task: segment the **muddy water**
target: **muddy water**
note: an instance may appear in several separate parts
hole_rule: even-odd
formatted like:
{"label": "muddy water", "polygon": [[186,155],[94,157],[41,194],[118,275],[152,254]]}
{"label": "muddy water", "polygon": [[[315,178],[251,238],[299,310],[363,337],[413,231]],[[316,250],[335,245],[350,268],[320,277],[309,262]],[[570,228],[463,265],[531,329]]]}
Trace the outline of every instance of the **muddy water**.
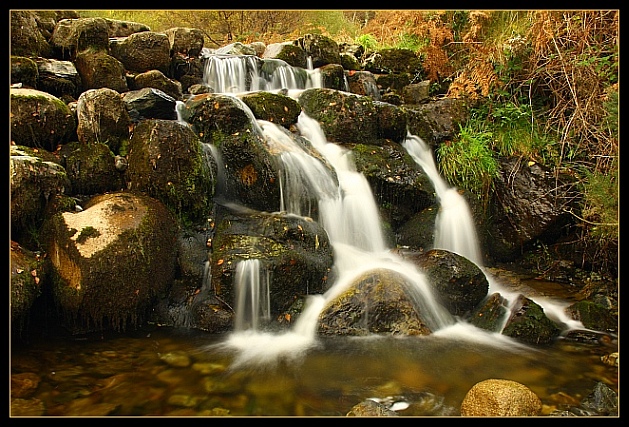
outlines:
{"label": "muddy water", "polygon": [[11,374],[32,373],[40,379],[34,391],[12,403],[12,415],[67,416],[345,416],[352,407],[368,398],[390,399],[403,402],[398,414],[402,416],[458,416],[461,402],[466,393],[476,382],[490,378],[511,379],[525,384],[539,396],[544,405],[544,414],[575,404],[589,394],[598,381],[618,391],[618,369],[604,364],[600,357],[617,350],[617,346],[577,343],[560,339],[551,345],[527,350],[506,349],[439,336],[394,338],[334,338],[321,340],[319,347],[312,349],[300,359],[281,361],[274,366],[230,368],[233,356],[217,346],[225,337],[190,330],[155,327],[129,334],[80,339],[69,337],[30,339],[28,344],[14,342],[11,349]]}

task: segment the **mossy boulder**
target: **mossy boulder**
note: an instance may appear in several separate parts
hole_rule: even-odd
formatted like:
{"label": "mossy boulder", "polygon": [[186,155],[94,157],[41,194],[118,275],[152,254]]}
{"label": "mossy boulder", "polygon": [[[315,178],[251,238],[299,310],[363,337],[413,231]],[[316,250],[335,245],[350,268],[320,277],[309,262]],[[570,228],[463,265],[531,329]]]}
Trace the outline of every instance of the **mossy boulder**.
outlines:
{"label": "mossy boulder", "polygon": [[327,88],[314,88],[305,90],[298,99],[299,103],[306,114],[319,122],[328,140],[332,142],[345,143],[378,144],[378,129],[377,110],[371,98]]}
{"label": "mossy boulder", "polygon": [[56,161],[51,160],[52,154],[38,149],[29,149],[28,147],[10,146],[10,197],[11,233],[12,239],[18,241],[30,233],[36,233],[44,218],[44,213],[49,202],[58,194],[63,194],[70,191],[71,184],[65,169]]}
{"label": "mossy boulder", "polygon": [[430,145],[434,146],[447,140],[452,140],[459,133],[459,125],[464,125],[469,117],[469,109],[471,105],[468,101],[464,99],[444,98],[424,104],[416,106],[404,106],[403,108],[407,111],[408,129],[409,132],[420,137]]}
{"label": "mossy boulder", "polygon": [[182,27],[175,27],[165,30],[164,32],[168,37],[170,45],[170,52],[172,57],[178,54],[188,57],[195,57],[199,55],[204,45],[204,35],[202,30],[196,28]]}
{"label": "mossy boulder", "polygon": [[194,131],[202,141],[212,144],[219,149],[225,166],[226,184],[226,193],[217,197],[228,197],[232,200],[251,208],[263,211],[276,211],[279,207],[280,193],[276,162],[268,150],[260,128],[255,118],[241,100],[237,97],[219,94],[201,94],[191,98],[186,102],[182,112],[183,119],[190,123]]}
{"label": "mossy boulder", "polygon": [[333,262],[332,251],[326,231],[318,223],[306,218],[284,213],[268,213],[251,211],[241,213],[227,212],[218,223],[212,244],[213,250],[211,260],[212,284],[218,295],[233,307],[235,295],[233,284],[236,266],[240,261],[250,259],[259,259],[264,273],[269,273],[272,318],[287,310],[298,296],[323,293],[327,287],[327,278]]}
{"label": "mossy boulder", "polygon": [[592,301],[583,300],[572,304],[566,308],[566,313],[576,320],[580,321],[586,328],[606,332],[616,332],[618,329],[618,319],[611,313],[610,309]]}
{"label": "mossy boulder", "polygon": [[21,83],[22,87],[35,89],[37,88],[38,74],[38,68],[37,64],[34,60],[27,57],[11,55],[10,59],[11,73],[11,84],[17,84]]}
{"label": "mossy boulder", "polygon": [[10,35],[11,55],[23,56],[30,57],[47,56],[51,54],[51,46],[38,28],[37,19],[37,13],[33,11],[21,10],[14,10],[10,12]]}
{"label": "mossy boulder", "polygon": [[291,42],[285,42],[283,43],[274,43],[266,45],[265,49],[261,57],[265,59],[279,59],[294,67],[307,68],[307,56],[304,50],[300,47]]}
{"label": "mossy boulder", "polygon": [[437,215],[439,211],[439,204],[434,204],[414,214],[406,221],[401,224],[395,229],[396,241],[397,246],[406,248],[417,251],[422,251],[430,249],[434,246],[435,232],[435,224]]}
{"label": "mossy boulder", "polygon": [[132,72],[141,73],[152,70],[158,70],[165,74],[168,73],[170,65],[170,53],[171,47],[169,38],[166,34],[150,31],[144,31],[131,34],[125,38],[121,38],[116,40],[110,44],[111,55],[117,59],[124,65],[125,69]]}
{"label": "mossy boulder", "polygon": [[161,90],[151,87],[147,87],[142,89],[125,92],[122,97],[130,117],[133,122],[137,122],[146,119],[158,119],[177,120],[176,105],[176,100]]}
{"label": "mossy boulder", "polygon": [[509,310],[507,300],[498,293],[493,293],[473,311],[469,317],[470,323],[479,328],[492,332],[502,332],[499,330],[503,327],[505,318],[508,314]]}
{"label": "mossy boulder", "polygon": [[74,60],[80,52],[87,50],[94,51],[98,51],[107,53],[109,49],[109,25],[105,19],[101,18],[82,18],[78,19],[63,19],[57,22],[51,37],[51,43],[56,57],[63,59],[67,59]]}
{"label": "mossy boulder", "polygon": [[322,87],[344,91],[348,89],[346,84],[346,80],[344,70],[341,64],[329,64],[321,66],[319,69],[321,75]]}
{"label": "mossy boulder", "polygon": [[90,200],[82,212],[62,212],[51,217],[43,227],[48,257],[54,269],[56,278],[53,288],[54,298],[63,316],[65,326],[73,332],[81,332],[111,329],[124,330],[129,326],[136,326],[146,319],[157,296],[166,291],[174,275],[177,228],[176,223],[169,211],[158,201],[149,197],[125,192],[116,192],[97,196]]}
{"label": "mossy boulder", "polygon": [[32,306],[36,299],[42,294],[42,290],[46,276],[47,276],[44,258],[39,254],[22,247],[14,241],[11,241],[10,252],[10,288],[11,292],[10,311],[11,325],[13,330],[18,330],[23,327]]}
{"label": "mossy boulder", "polygon": [[404,48],[386,48],[375,51],[364,59],[363,66],[364,70],[379,74],[389,74],[408,73],[412,75],[418,74],[422,72],[422,63],[421,59],[413,50]]}
{"label": "mossy boulder", "polygon": [[117,169],[115,164],[116,159],[114,154],[106,144],[96,142],[96,143],[87,144],[75,142],[64,145],[60,151],[62,162],[71,183],[72,190],[71,194],[78,195],[88,195],[121,190],[124,186],[124,180],[122,175]]}
{"label": "mossy boulder", "polygon": [[362,173],[367,179],[378,203],[383,216],[395,230],[416,213],[434,204],[435,200],[434,188],[430,180],[423,171],[400,144],[389,140],[384,140],[381,145],[355,144],[346,145],[351,149],[355,162],[357,171]]}
{"label": "mossy boulder", "polygon": [[426,274],[433,290],[438,294],[441,301],[451,314],[462,317],[469,314],[476,306],[482,302],[487,295],[489,287],[488,281],[485,275],[476,264],[461,255],[442,249],[432,249],[415,257],[414,261]]}
{"label": "mossy boulder", "polygon": [[345,291],[329,302],[319,315],[318,333],[325,335],[339,335],[362,336],[373,334],[404,335],[428,335],[432,332],[413,303],[413,299],[409,295],[407,289],[412,285],[406,277],[392,270],[382,269],[373,269],[355,278]]}
{"label": "mossy boulder", "polygon": [[125,104],[120,93],[110,88],[90,89],[81,94],[77,103],[77,115],[78,119],[77,134],[79,142],[86,144],[95,143],[101,143],[107,145],[114,154],[126,154],[129,141],[131,120]]}
{"label": "mossy boulder", "polygon": [[202,220],[210,213],[214,192],[213,167],[199,139],[188,125],[171,120],[150,119],[141,121],[135,128],[129,145],[128,166],[126,173],[127,185],[130,190],[142,191],[164,203],[180,219],[185,222]]}
{"label": "mossy boulder", "polygon": [[295,43],[305,51],[307,58],[309,55],[312,59],[313,67],[316,68],[329,64],[339,64],[341,63],[339,46],[336,41],[326,36],[318,34],[305,34],[304,36],[299,38]]}
{"label": "mossy boulder", "polygon": [[292,98],[282,94],[263,91],[259,91],[241,96],[242,101],[250,108],[256,118],[272,122],[287,128],[296,123],[301,110],[300,105]]}
{"label": "mossy boulder", "polygon": [[151,70],[136,75],[133,80],[132,89],[136,90],[144,88],[155,88],[160,90],[167,94],[176,100],[182,100],[182,84],[175,80],[169,78],[162,72],[158,70]]}
{"label": "mossy boulder", "polygon": [[561,330],[556,324],[545,315],[543,308],[533,301],[523,295],[519,295],[513,306],[510,316],[502,332],[505,335],[528,344],[548,344],[560,334]]}
{"label": "mossy boulder", "polygon": [[103,88],[108,88],[116,91],[120,93],[125,92],[129,89],[125,75],[125,69],[122,63],[114,57],[103,51],[96,51],[86,50],[79,53],[74,61],[75,66],[81,77],[84,90]]}
{"label": "mossy boulder", "polygon": [[10,95],[11,141],[17,145],[32,147],[43,148],[49,151],[55,151],[59,145],[68,142],[73,138],[76,128],[76,121],[69,107],[60,99],[48,93],[33,89],[18,89],[10,88]]}

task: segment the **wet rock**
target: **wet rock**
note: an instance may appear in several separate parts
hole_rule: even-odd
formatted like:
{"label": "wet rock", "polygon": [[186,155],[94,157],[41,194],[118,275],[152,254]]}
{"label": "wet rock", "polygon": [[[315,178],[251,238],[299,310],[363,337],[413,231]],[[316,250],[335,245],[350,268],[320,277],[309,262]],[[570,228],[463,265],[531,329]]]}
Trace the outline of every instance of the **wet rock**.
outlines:
{"label": "wet rock", "polygon": [[405,104],[420,104],[425,102],[429,100],[430,80],[426,80],[419,83],[411,84],[408,85],[403,88],[402,93],[403,98]]}
{"label": "wet rock", "polygon": [[160,90],[176,100],[182,100],[182,86],[180,82],[169,78],[160,71],[158,70],[150,70],[136,75],[133,80],[132,88],[136,90],[146,88],[154,88]]}
{"label": "wet rock", "polygon": [[[203,78],[204,73],[202,59],[195,57],[188,57],[177,54],[171,60],[170,75],[181,84],[181,89],[183,93],[187,92],[191,94],[211,92],[208,87],[204,85]],[[205,87],[205,92],[196,91],[191,91],[191,87],[198,85]]]}
{"label": "wet rock", "polygon": [[423,251],[432,248],[434,243],[435,225],[436,217],[438,213],[439,209],[438,205],[432,205],[412,215],[408,220],[404,222],[395,229],[396,241],[397,246],[417,251]]}
{"label": "wet rock", "polygon": [[532,300],[520,294],[512,309],[512,312],[502,333],[523,342],[530,344],[546,344],[550,342],[560,334],[560,328],[544,314],[543,308]]}
{"label": "wet rock", "polygon": [[66,327],[73,331],[84,330],[125,330],[127,326],[135,326],[145,318],[156,296],[165,291],[174,274],[176,227],[175,222],[168,210],[157,200],[124,192],[95,196],[80,213],[66,212],[56,214],[49,219],[44,226],[45,247],[58,279],[55,283],[53,293]]}
{"label": "wet rock", "polygon": [[250,108],[256,118],[272,122],[287,128],[296,123],[299,115],[301,112],[301,108],[295,100],[285,95],[262,91],[242,95],[241,98],[246,105]]}
{"label": "wet rock", "polygon": [[281,213],[273,214],[251,211],[238,213],[234,212],[226,212],[218,224],[213,242],[212,263],[212,287],[223,301],[234,307],[235,293],[233,286],[236,267],[239,261],[250,259],[258,259],[262,265],[263,274],[268,273],[270,278],[271,312],[273,318],[287,310],[298,295],[323,293],[327,284],[327,277],[333,261],[331,247],[325,230],[317,223],[303,217]]}
{"label": "wet rock", "polygon": [[452,252],[441,249],[433,249],[412,258],[414,262],[426,273],[432,287],[439,296],[443,304],[453,315],[462,316],[469,314],[487,295],[489,285],[485,275],[476,264],[464,257]]}
{"label": "wet rock", "polygon": [[75,195],[88,195],[121,190],[124,186],[124,180],[121,174],[116,167],[116,161],[115,156],[106,144],[96,142],[88,144],[76,142],[72,142],[63,146],[60,152],[67,175],[70,181],[72,190],[70,194]]}
{"label": "wet rock", "polygon": [[263,58],[269,58],[282,60],[294,67],[307,68],[307,56],[304,50],[300,47],[291,42],[285,42],[283,43],[274,43],[267,45],[261,56]]}
{"label": "wet rock", "polygon": [[29,147],[43,148],[49,151],[55,151],[59,145],[70,141],[76,129],[76,124],[74,116],[67,105],[60,99],[46,92],[33,89],[18,89],[10,88],[11,127],[11,141],[17,145],[23,145]]}
{"label": "wet rock", "polygon": [[463,125],[469,116],[469,110],[470,104],[463,99],[445,98],[417,106],[405,106],[408,116],[408,131],[412,134],[419,136],[431,146],[454,138],[459,133],[459,125]]}
{"label": "wet rock", "polygon": [[24,372],[26,373],[11,374],[11,397],[16,398],[27,398],[32,396],[35,392],[41,380],[41,379],[37,374],[29,372]]}
{"label": "wet rock", "polygon": [[320,334],[362,336],[375,333],[379,334],[402,335],[429,335],[431,331],[417,310],[407,290],[411,285],[406,277],[392,270],[376,269],[367,272],[354,279],[352,283],[347,290],[329,302],[319,315],[319,323],[318,330]]}
{"label": "wet rock", "polygon": [[396,412],[389,409],[385,405],[370,399],[366,399],[366,400],[354,406],[346,415],[348,417],[395,417],[399,416]]}
{"label": "wet rock", "polygon": [[158,199],[168,207],[184,222],[204,220],[210,212],[214,187],[213,173],[201,143],[189,126],[170,120],[149,119],[141,121],[135,128],[129,145],[128,166],[126,173],[127,185],[130,190],[142,191]]}
{"label": "wet rock", "polygon": [[176,100],[161,90],[151,87],[146,87],[142,89],[130,91],[123,94],[123,100],[129,113],[131,120],[135,122],[146,119],[156,119],[177,120],[176,105]]}
{"label": "wet rock", "polygon": [[369,71],[376,74],[407,73],[414,75],[422,72],[421,59],[415,52],[409,49],[399,48],[388,48],[376,51],[364,58],[363,66],[364,70]]}
{"label": "wet rock", "polygon": [[[22,247],[15,242],[11,240],[10,253],[10,267],[11,314],[11,324],[15,331],[21,330],[33,304],[37,298],[41,295],[47,273],[46,265],[41,254],[30,251]],[[13,397],[25,397],[22,395],[18,396],[12,393]]]}
{"label": "wet rock", "polygon": [[180,54],[190,57],[194,57],[198,56],[203,48],[204,42],[204,38],[202,30],[196,28],[182,27],[175,27],[165,30],[164,32],[168,37],[170,45],[170,53],[171,57]]}
{"label": "wet rock", "polygon": [[213,144],[220,150],[225,167],[227,193],[230,199],[253,209],[264,211],[277,211],[280,192],[276,169],[276,163],[266,146],[265,141],[254,118],[245,110],[246,106],[236,97],[217,94],[203,94],[194,96],[186,102],[182,112],[183,119],[190,123],[194,131],[202,141]]}
{"label": "wet rock", "polygon": [[408,220],[417,212],[421,211],[434,203],[434,189],[430,180],[423,171],[408,154],[401,145],[387,139],[379,146],[363,144],[349,144],[356,166],[356,170],[364,174],[368,181],[385,219],[390,223],[391,227],[395,230]]}
{"label": "wet rock", "polygon": [[69,59],[74,61],[79,53],[88,50],[96,52],[108,53],[109,47],[109,25],[105,19],[101,18],[82,18],[78,19],[63,19],[57,22],[50,41],[56,57],[62,59]]}
{"label": "wet rock", "polygon": [[29,58],[21,56],[10,56],[11,72],[11,85],[21,84],[23,88],[37,89],[38,73],[39,73],[37,63],[33,60]]}
{"label": "wet rock", "polygon": [[240,42],[235,42],[221,47],[217,49],[213,52],[219,54],[240,55],[256,55],[256,52],[254,48],[248,45],[246,45]]}
{"label": "wet rock", "polygon": [[617,415],[618,411],[618,400],[617,393],[601,382],[597,382],[592,392],[580,402],[581,406],[587,410],[591,411],[598,415]]}
{"label": "wet rock", "polygon": [[470,316],[470,323],[479,328],[494,332],[500,332],[500,328],[503,326],[503,322],[509,311],[507,303],[507,300],[498,293],[493,293],[477,308],[472,313]]}
{"label": "wet rock", "polygon": [[521,252],[523,247],[537,238],[543,238],[546,242],[557,238],[560,230],[570,219],[557,202],[554,191],[561,182],[558,183],[550,170],[534,162],[528,162],[519,158],[499,158],[499,176],[495,181],[494,203],[491,204],[492,222],[488,227],[493,238],[489,242],[489,251],[494,258],[500,261],[513,261]]}
{"label": "wet rock", "polygon": [[361,65],[359,61],[356,56],[351,53],[345,52],[340,52],[340,58],[341,64],[344,70],[355,71],[361,71]]}
{"label": "wet rock", "polygon": [[82,85],[81,78],[73,63],[69,61],[60,61],[52,59],[41,58],[37,58],[36,61],[38,69],[38,88],[55,96],[60,98],[65,97],[72,99],[76,99],[82,90]]}
{"label": "wet rock", "polygon": [[179,368],[187,367],[191,365],[191,360],[190,356],[186,353],[182,351],[174,351],[158,355],[160,359],[167,364],[172,367],[181,367]]}
{"label": "wet rock", "polygon": [[86,144],[99,143],[107,145],[114,154],[126,154],[129,142],[129,129],[131,122],[128,111],[120,93],[110,88],[101,88],[84,91],[79,97],[77,105],[77,115],[78,119],[77,134],[79,142]]}
{"label": "wet rock", "polygon": [[125,75],[125,69],[122,63],[114,57],[105,52],[99,51],[93,52],[88,50],[79,53],[74,61],[75,66],[81,77],[84,89],[89,89],[108,88],[116,91],[120,93],[127,91],[128,87]]}
{"label": "wet rock", "polygon": [[158,70],[164,73],[168,72],[170,64],[170,52],[171,48],[169,38],[166,34],[149,31],[145,31],[132,34],[125,38],[122,38],[110,44],[111,55],[120,61],[128,71],[142,73],[152,70]]}
{"label": "wet rock", "polygon": [[36,152],[25,147],[10,146],[10,189],[11,233],[13,239],[20,239],[28,230],[38,229],[43,220],[45,211],[50,201],[58,194],[63,194],[70,190],[71,185],[66,172],[62,166],[41,155],[45,150],[37,150],[42,152]]}
{"label": "wet rock", "polygon": [[306,52],[306,57],[311,56],[314,69],[329,64],[341,64],[338,44],[329,37],[317,34],[307,34],[295,41]]}
{"label": "wet rock", "polygon": [[321,74],[322,87],[344,91],[348,90],[347,89],[344,71],[343,67],[339,64],[329,64],[321,66],[319,69]]}
{"label": "wet rock", "polygon": [[[377,101],[381,100],[380,92],[373,73],[366,71],[360,71],[352,72],[350,71],[347,76],[347,80],[350,92],[360,95],[366,96],[370,96]],[[346,70],[350,69],[345,66],[342,67]]]}
{"label": "wet rock", "polygon": [[461,405],[461,416],[468,416],[493,417],[500,416],[535,416],[540,414],[542,407],[542,403],[538,396],[523,384],[511,380],[495,379],[488,379],[475,384],[467,393],[464,398]]}
{"label": "wet rock", "polygon": [[320,123],[327,138],[330,142],[348,143],[377,144],[378,132],[377,111],[371,98],[327,88],[325,89],[307,89],[299,96],[299,102],[304,112]]}
{"label": "wet rock", "polygon": [[572,304],[566,308],[566,313],[571,316],[574,320],[579,320],[586,328],[606,332],[614,332],[618,330],[618,319],[613,316],[608,308],[591,301],[582,300]]}

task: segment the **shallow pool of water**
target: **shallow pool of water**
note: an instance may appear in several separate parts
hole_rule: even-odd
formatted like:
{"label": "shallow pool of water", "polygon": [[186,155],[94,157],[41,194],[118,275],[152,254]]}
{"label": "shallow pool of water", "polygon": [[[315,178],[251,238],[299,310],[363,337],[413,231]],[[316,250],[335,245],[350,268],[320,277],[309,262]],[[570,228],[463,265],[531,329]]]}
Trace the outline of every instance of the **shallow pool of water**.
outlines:
{"label": "shallow pool of water", "polygon": [[222,346],[228,335],[213,335],[193,330],[155,327],[127,334],[81,339],[70,337],[31,339],[28,343],[14,342],[11,348],[11,374],[34,373],[41,379],[34,392],[13,405],[12,415],[29,414],[43,416],[345,416],[354,406],[370,397],[401,402],[397,407],[399,416],[458,416],[460,405],[467,391],[477,382],[491,378],[511,379],[526,385],[539,396],[544,405],[544,413],[576,404],[590,393],[599,380],[618,392],[618,368],[603,364],[601,356],[618,350],[616,345],[576,343],[561,339],[548,346],[531,348],[505,345],[489,345],[440,333],[426,337],[320,338],[317,345],[296,358],[258,365],[233,366],[234,353]]}

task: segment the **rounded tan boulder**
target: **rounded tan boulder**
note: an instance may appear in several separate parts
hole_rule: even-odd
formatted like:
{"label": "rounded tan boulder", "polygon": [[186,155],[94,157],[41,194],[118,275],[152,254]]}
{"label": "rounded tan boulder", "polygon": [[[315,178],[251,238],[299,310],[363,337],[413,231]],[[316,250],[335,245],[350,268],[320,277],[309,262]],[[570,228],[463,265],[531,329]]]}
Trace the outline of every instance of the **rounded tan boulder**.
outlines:
{"label": "rounded tan boulder", "polygon": [[539,414],[542,408],[542,403],[538,396],[523,384],[514,381],[501,379],[488,379],[475,384],[467,393],[462,402],[460,411],[462,416],[482,416],[486,417],[497,416],[535,416]]}

